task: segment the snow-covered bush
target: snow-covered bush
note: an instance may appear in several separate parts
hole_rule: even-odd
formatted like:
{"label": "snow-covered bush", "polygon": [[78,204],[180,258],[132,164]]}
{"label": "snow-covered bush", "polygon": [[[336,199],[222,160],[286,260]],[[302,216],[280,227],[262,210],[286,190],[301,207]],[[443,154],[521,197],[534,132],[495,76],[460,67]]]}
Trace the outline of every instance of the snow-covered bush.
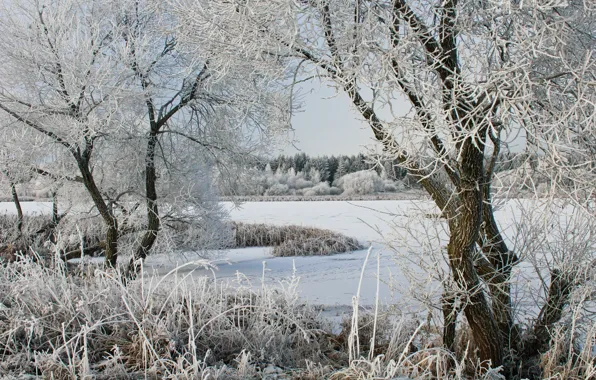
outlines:
{"label": "snow-covered bush", "polygon": [[306,189],[305,188],[303,193],[304,195],[305,196],[313,196],[330,195],[331,189],[328,183],[326,182],[322,182],[311,188]]}
{"label": "snow-covered bush", "polygon": [[298,190],[305,189],[313,186],[313,182],[305,179],[302,173],[299,173],[299,175],[288,180],[288,186],[291,188]]}
{"label": "snow-covered bush", "polygon": [[265,193],[266,196],[275,196],[286,195],[289,193],[289,189],[288,185],[279,183],[276,183],[271,186]]}
{"label": "snow-covered bush", "polygon": [[385,185],[383,181],[375,171],[365,170],[348,174],[342,177],[337,181],[337,185],[343,189],[345,195],[350,195],[355,194],[359,195],[372,194],[379,192],[383,192],[385,189]]}

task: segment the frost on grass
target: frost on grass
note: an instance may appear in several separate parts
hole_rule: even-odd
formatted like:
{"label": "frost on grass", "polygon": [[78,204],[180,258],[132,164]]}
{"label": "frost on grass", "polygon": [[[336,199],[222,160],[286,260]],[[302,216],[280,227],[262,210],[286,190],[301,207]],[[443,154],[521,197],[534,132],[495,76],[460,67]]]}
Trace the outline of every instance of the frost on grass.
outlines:
{"label": "frost on grass", "polygon": [[356,239],[328,230],[309,227],[295,226],[276,226],[264,224],[255,224],[239,223],[234,223],[235,237],[236,248],[272,246],[274,256],[282,257],[289,256],[302,256],[325,255],[353,251],[363,248]]}
{"label": "frost on grass", "polygon": [[[347,353],[349,333],[361,336],[363,361],[372,339],[376,341],[375,355],[383,350],[383,369],[410,351],[412,324],[396,318],[388,318],[389,313],[374,318],[363,314],[362,331],[352,331],[346,323],[343,334],[333,335],[330,323],[324,320],[315,309],[300,301],[296,291],[299,279],[293,275],[275,288],[265,285],[254,287],[241,274],[232,284],[217,283],[208,277],[192,277],[186,272],[134,281],[124,287],[116,271],[98,271],[83,278],[68,274],[63,266],[45,267],[26,258],[0,268],[0,368],[1,380],[29,375],[57,379],[95,378],[100,379],[120,378],[183,379],[207,378],[222,379],[271,378],[302,379],[343,378],[343,371],[351,371]],[[391,368],[390,373],[401,374],[410,370]],[[376,325],[376,336],[371,334],[372,322]],[[354,370],[363,366],[361,362],[354,365]]]}
{"label": "frost on grass", "polygon": [[310,307],[299,302],[295,291],[297,279],[290,279],[276,289],[265,287],[254,289],[241,277],[233,287],[219,284],[206,277],[183,279],[179,277],[150,278],[122,285],[117,273],[98,271],[90,277],[84,278],[66,275],[64,267],[50,269],[25,259],[0,268],[0,363],[0,373],[52,374],[57,378],[80,378],[98,373],[117,377],[127,373],[147,373],[156,378],[204,375],[207,367],[219,368],[220,377],[225,375],[227,366],[238,369],[249,356],[251,365],[262,362],[281,367],[301,367],[307,360],[324,363],[322,352],[329,350],[323,331],[329,330]]}
{"label": "frost on grass", "polygon": [[[470,378],[491,379],[503,378],[497,369],[475,367],[473,343],[461,357],[442,348],[439,329],[429,320],[423,322],[400,314],[398,305],[371,313],[360,308],[357,321],[346,319],[339,334],[333,334],[331,325],[314,309],[300,300],[296,291],[299,279],[293,275],[276,287],[252,285],[241,275],[232,283],[226,285],[205,277],[195,277],[181,270],[162,277],[146,277],[123,286],[117,272],[98,270],[84,277],[67,274],[64,266],[46,267],[25,258],[0,267],[0,380],[38,376],[47,379],[113,378],[240,379],[260,378],[279,379],[466,379]],[[559,373],[573,374],[576,369],[556,367],[558,357],[566,351],[563,343],[557,351],[551,350],[542,357],[554,378]],[[360,353],[353,360],[349,360],[350,345]]]}

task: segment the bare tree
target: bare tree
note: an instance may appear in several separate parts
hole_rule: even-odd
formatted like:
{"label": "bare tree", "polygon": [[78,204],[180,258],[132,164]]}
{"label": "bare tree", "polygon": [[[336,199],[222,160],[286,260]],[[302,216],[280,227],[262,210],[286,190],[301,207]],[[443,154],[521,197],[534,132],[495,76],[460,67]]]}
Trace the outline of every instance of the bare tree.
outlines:
{"label": "bare tree", "polygon": [[118,222],[113,210],[109,205],[98,186],[94,172],[94,153],[97,142],[120,129],[119,111],[127,94],[122,89],[122,84],[127,78],[114,75],[113,70],[117,65],[112,52],[116,48],[114,34],[120,23],[107,12],[112,4],[105,3],[86,7],[80,1],[63,1],[58,3],[24,2],[14,6],[5,3],[2,10],[2,32],[6,36],[1,43],[4,54],[2,59],[0,73],[2,84],[0,91],[0,110],[13,119],[22,128],[27,128],[53,143],[55,151],[60,155],[69,155],[76,165],[80,178],[106,226],[106,263],[112,266],[116,264],[118,248]]}
{"label": "bare tree", "polygon": [[[537,350],[526,350],[513,316],[511,293],[511,275],[513,267],[521,259],[508,246],[494,217],[492,184],[500,153],[513,143],[549,164],[550,185],[580,204],[588,205],[588,184],[594,177],[589,147],[594,127],[594,81],[595,77],[593,11],[587,2],[559,3],[555,1],[540,1],[531,3],[503,2],[381,0],[377,1],[313,0],[294,1],[276,0],[266,2],[216,0],[196,3],[172,2],[179,14],[187,37],[210,34],[210,48],[261,59],[265,65],[268,57],[277,56],[277,67],[294,69],[298,80],[315,75],[349,96],[353,106],[367,123],[389,157],[394,159],[422,184],[447,219],[449,234],[447,254],[453,286],[445,288],[443,308],[445,314],[444,345],[452,349],[458,311],[462,310],[470,327],[481,358],[495,366],[514,362],[521,351],[530,356],[539,354]],[[565,297],[553,297],[542,308],[563,309],[569,300]],[[404,102],[410,106],[407,112],[394,111]],[[581,157],[574,167],[569,160],[579,152]],[[560,180],[574,178],[577,182]]]}
{"label": "bare tree", "polygon": [[[0,30],[6,34],[0,45],[6,53],[0,60],[0,111],[10,120],[3,126],[12,131],[20,129],[29,131],[27,143],[35,139],[42,140],[46,151],[30,163],[32,172],[59,181],[71,181],[83,184],[105,226],[106,265],[115,267],[122,233],[135,239],[141,230],[145,230],[135,247],[131,265],[138,259],[143,259],[154,245],[164,217],[176,223],[194,221],[204,227],[217,219],[216,200],[207,189],[213,186],[208,174],[217,165],[223,170],[227,160],[247,154],[288,125],[290,107],[286,91],[240,59],[225,60],[212,51],[185,48],[180,45],[173,27],[175,18],[158,4],[138,0],[105,2],[86,0],[64,0],[53,2],[23,0],[3,5]],[[146,219],[138,218],[138,206],[145,203]],[[159,205],[168,211],[161,216]],[[163,178],[169,182],[160,184],[159,178]]]}
{"label": "bare tree", "polygon": [[[144,259],[156,240],[161,222],[159,203],[165,203],[168,218],[189,221],[193,219],[201,220],[200,213],[205,210],[205,205],[194,204],[195,215],[182,216],[183,212],[175,212],[173,194],[162,186],[164,194],[158,195],[158,177],[160,169],[169,177],[168,181],[179,183],[178,198],[180,189],[195,183],[192,172],[200,174],[201,170],[187,160],[196,160],[207,163],[222,170],[226,160],[251,153],[276,132],[282,131],[288,126],[290,106],[285,91],[262,80],[257,73],[251,73],[251,67],[232,56],[227,65],[228,71],[222,72],[217,53],[193,49],[180,43],[175,27],[176,20],[168,11],[145,1],[132,1],[130,9],[124,10],[122,36],[126,46],[122,60],[131,71],[137,87],[144,95],[145,132],[146,146],[144,174],[144,185],[147,219],[147,228],[132,258],[131,267],[135,261]],[[198,195],[183,198],[187,215],[193,199],[206,199]],[[209,176],[197,180],[212,186]]]}

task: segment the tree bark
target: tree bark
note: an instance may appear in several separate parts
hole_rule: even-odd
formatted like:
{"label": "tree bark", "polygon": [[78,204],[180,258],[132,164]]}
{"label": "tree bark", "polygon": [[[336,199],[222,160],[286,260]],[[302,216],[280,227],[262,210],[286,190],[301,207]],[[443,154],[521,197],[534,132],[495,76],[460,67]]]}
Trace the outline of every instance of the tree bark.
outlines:
{"label": "tree bark", "polygon": [[15,206],[17,213],[17,222],[16,227],[17,235],[17,239],[21,237],[22,233],[22,229],[23,225],[24,217],[21,205],[16,188],[15,184],[11,181],[10,183],[13,202]]}
{"label": "tree bark", "polygon": [[146,165],[145,172],[146,202],[148,225],[143,237],[129,264],[128,273],[130,277],[135,276],[138,270],[138,261],[145,259],[150,250],[153,246],[156,240],[160,226],[159,209],[158,210],[156,184],[157,178],[155,164],[155,151],[157,144],[157,128],[152,127],[147,145],[147,149],[145,161]]}
{"label": "tree bark", "polygon": [[95,182],[93,175],[90,170],[87,160],[80,157],[76,157],[78,166],[82,176],[84,185],[91,196],[94,204],[101,216],[107,229],[106,234],[105,261],[106,266],[115,268],[117,263],[118,251],[118,241],[119,235],[117,218],[113,214],[113,213],[105,202]]}
{"label": "tree bark", "polygon": [[444,322],[443,329],[443,346],[448,350],[455,353],[455,347],[456,325],[457,319],[459,312],[456,308],[455,302],[455,298],[451,290],[445,289],[442,298],[442,309]]}
{"label": "tree bark", "polygon": [[478,239],[483,212],[483,196],[481,188],[484,179],[483,158],[483,151],[484,141],[479,137],[468,137],[463,143],[461,152],[459,197],[461,205],[456,216],[449,221],[450,235],[448,250],[450,266],[456,282],[467,298],[463,309],[479,352],[480,360],[485,361],[490,360],[493,367],[501,365],[503,361],[503,351],[501,335],[489,303],[482,288],[481,282],[474,266],[474,259],[476,255],[476,243]]}
{"label": "tree bark", "polygon": [[480,245],[484,254],[494,269],[489,275],[488,283],[492,296],[493,311],[499,327],[506,350],[512,347],[516,348],[520,340],[520,335],[518,329],[514,324],[512,308],[510,279],[512,268],[519,260],[514,252],[510,251],[502,236],[494,216],[491,193],[491,184],[493,179],[495,166],[499,155],[501,142],[498,131],[495,135],[492,131],[489,135],[494,145],[492,157],[487,169],[483,189],[483,209]]}
{"label": "tree bark", "polygon": [[58,211],[58,206],[57,193],[54,191],[52,194],[52,221],[54,225],[58,225],[60,218]]}

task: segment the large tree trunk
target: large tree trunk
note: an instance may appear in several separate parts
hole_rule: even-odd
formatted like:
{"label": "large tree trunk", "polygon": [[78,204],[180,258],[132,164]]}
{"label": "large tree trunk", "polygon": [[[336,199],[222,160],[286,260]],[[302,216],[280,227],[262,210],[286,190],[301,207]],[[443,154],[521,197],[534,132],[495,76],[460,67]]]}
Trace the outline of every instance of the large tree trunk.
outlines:
{"label": "large tree trunk", "polygon": [[489,274],[490,281],[487,281],[493,298],[493,310],[505,347],[509,349],[511,342],[515,348],[515,342],[519,342],[519,335],[517,329],[514,324],[512,306],[510,281],[512,269],[518,259],[514,253],[509,250],[501,235],[495,220],[490,197],[487,200],[485,195],[483,214],[482,232],[483,236],[482,242],[482,249],[484,254],[494,269],[494,272]]}
{"label": "large tree trunk", "polygon": [[456,300],[452,289],[445,289],[442,298],[443,327],[443,334],[442,338],[444,347],[451,352],[455,352],[456,324],[459,311],[456,307]]}
{"label": "large tree trunk", "polygon": [[482,185],[484,178],[483,158],[484,154],[481,148],[485,143],[479,138],[466,138],[461,149],[460,182],[458,189],[461,205],[456,216],[449,221],[450,235],[448,251],[450,265],[455,280],[467,299],[464,305],[464,313],[471,329],[474,340],[478,348],[481,361],[490,360],[493,367],[501,365],[503,361],[503,349],[500,331],[474,265],[474,260],[477,254],[476,245],[479,235],[483,210],[483,202]]}
{"label": "large tree trunk", "polygon": [[118,241],[119,235],[118,226],[118,222],[111,210],[105,202],[95,182],[92,174],[87,163],[84,159],[77,157],[77,163],[83,179],[83,182],[105,224],[107,229],[106,233],[105,262],[106,266],[115,268],[117,263],[118,249]]}
{"label": "large tree trunk", "polygon": [[129,264],[128,270],[129,276],[134,276],[138,269],[138,261],[145,259],[150,250],[153,246],[157,237],[160,225],[159,211],[157,201],[156,181],[157,181],[155,162],[155,151],[157,143],[157,132],[153,127],[148,140],[145,162],[146,163],[145,174],[146,198],[146,205],[148,225],[144,235]]}
{"label": "large tree trunk", "polygon": [[505,350],[516,349],[520,341],[520,335],[513,318],[510,281],[512,268],[518,261],[516,254],[509,249],[502,236],[494,216],[491,193],[491,185],[494,173],[494,169],[499,155],[501,141],[498,134],[489,134],[494,145],[492,157],[486,173],[483,189],[483,206],[481,236],[479,243],[485,256],[494,269],[486,276],[492,296],[493,311],[502,336]]}

